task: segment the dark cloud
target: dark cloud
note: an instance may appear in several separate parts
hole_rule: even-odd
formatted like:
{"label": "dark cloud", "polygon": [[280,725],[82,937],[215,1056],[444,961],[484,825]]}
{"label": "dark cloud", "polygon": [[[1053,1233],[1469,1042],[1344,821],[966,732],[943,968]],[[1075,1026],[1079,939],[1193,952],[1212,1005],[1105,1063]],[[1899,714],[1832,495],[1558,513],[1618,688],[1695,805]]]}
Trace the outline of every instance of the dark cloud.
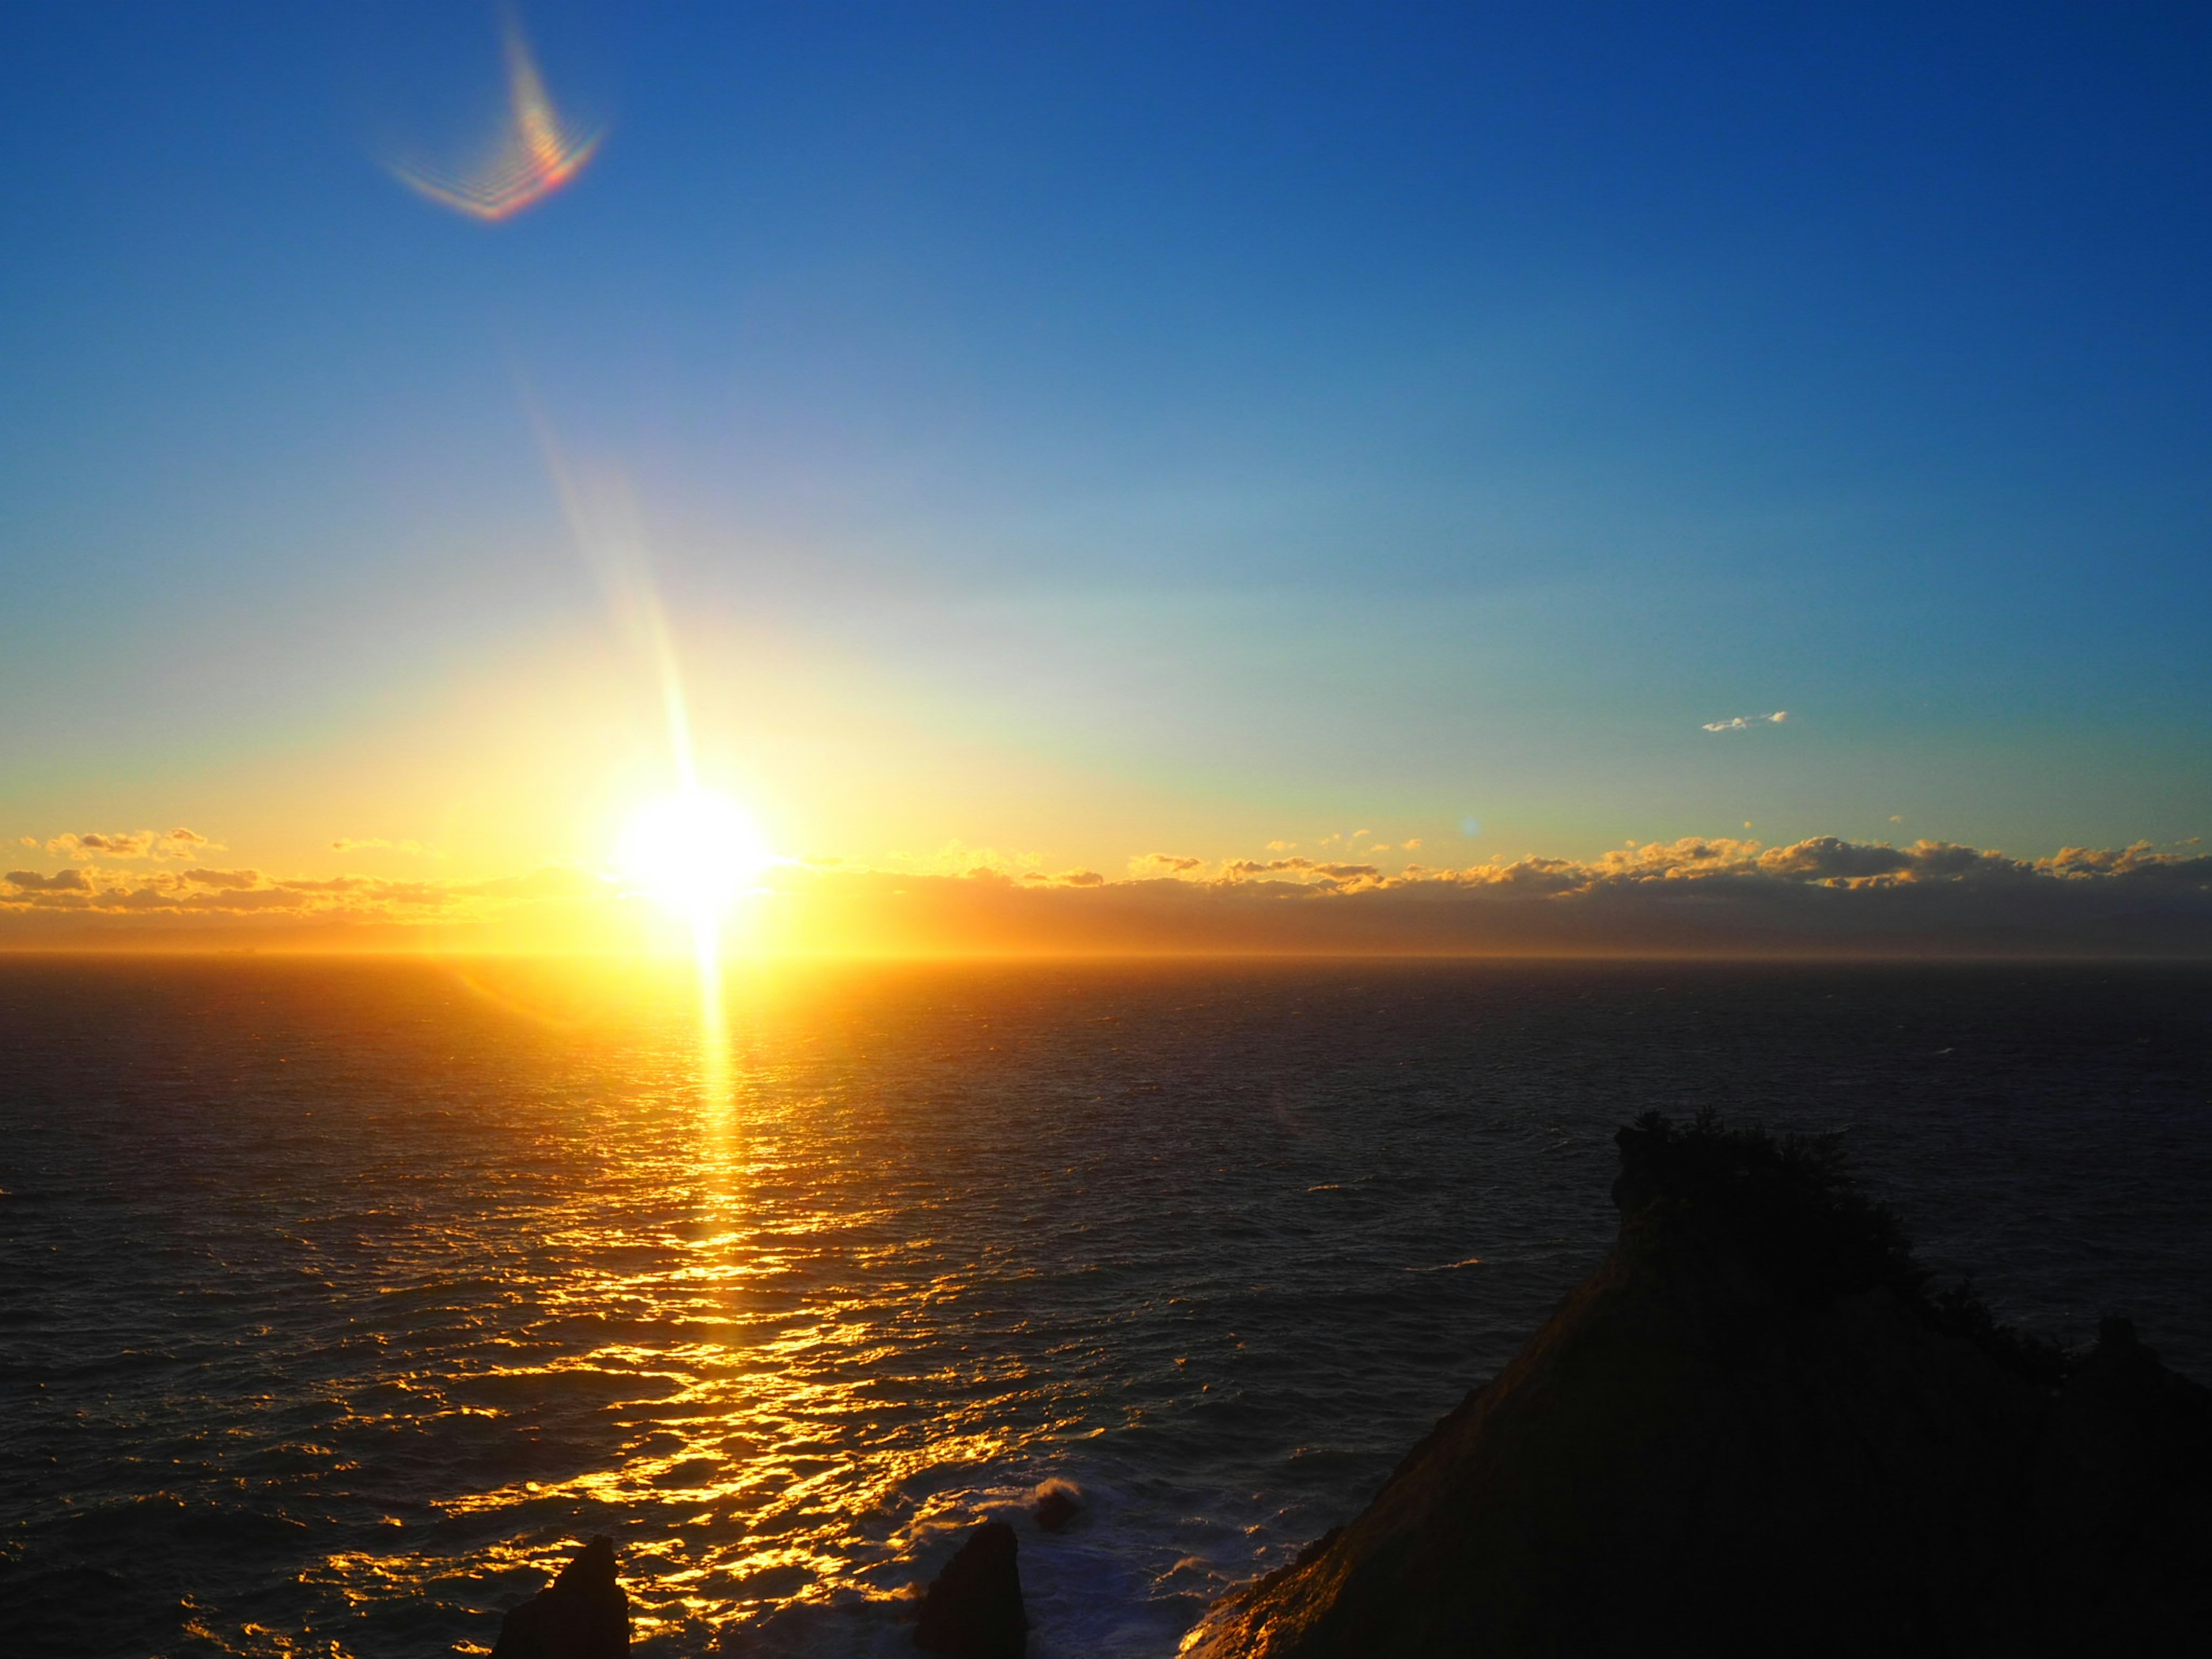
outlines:
{"label": "dark cloud", "polygon": [[[1822,881],[1892,875],[1913,868],[1914,854],[1887,846],[1855,844],[1829,836],[1819,836],[1760,855],[1758,867],[1768,875],[1798,880]],[[1727,854],[1713,850],[1702,856],[1723,858]]]}
{"label": "dark cloud", "polygon": [[1229,862],[1214,876],[1152,874],[1166,860],[1136,860],[1132,879],[1083,886],[1046,881],[1019,886],[853,869],[792,871],[786,878],[795,937],[823,917],[836,936],[866,937],[872,925],[890,931],[890,946],[915,950],[1663,954],[2212,954],[2212,857],[2153,854],[2145,845],[2118,850],[2068,848],[2041,860],[1936,842],[1901,848],[1819,837],[1783,848],[1711,837],[1626,848],[1589,860],[1534,857],[1459,869],[1413,868],[1385,877],[1372,865],[1326,864],[1297,857]]}
{"label": "dark cloud", "polygon": [[54,892],[62,891],[88,893],[94,890],[94,884],[82,871],[71,869],[48,875],[31,871],[13,871],[6,872],[4,880],[11,885],[26,892]]}

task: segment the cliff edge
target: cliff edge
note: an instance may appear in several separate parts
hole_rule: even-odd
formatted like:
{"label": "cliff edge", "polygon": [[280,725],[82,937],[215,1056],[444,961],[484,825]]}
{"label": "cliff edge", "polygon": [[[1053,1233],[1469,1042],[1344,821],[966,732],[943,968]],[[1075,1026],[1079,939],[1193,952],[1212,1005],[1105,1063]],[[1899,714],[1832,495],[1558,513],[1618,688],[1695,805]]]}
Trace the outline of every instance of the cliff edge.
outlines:
{"label": "cliff edge", "polygon": [[1607,1259],[1504,1371],[1472,1394],[1411,1451],[1361,1516],[1216,1607],[1184,1644],[1193,1659],[1443,1659],[1444,1656],[1773,1653],[1838,1656],[2191,1651],[2212,1628],[2212,1394],[2166,1370],[2122,1320],[2106,1320],[2094,1350],[2074,1357],[1998,1327],[1965,1291],[1936,1294],[1889,1213],[1858,1192],[1832,1140],[1777,1140],[1705,1118],[1685,1128],[1652,1114],[1619,1133],[1620,1235]]}

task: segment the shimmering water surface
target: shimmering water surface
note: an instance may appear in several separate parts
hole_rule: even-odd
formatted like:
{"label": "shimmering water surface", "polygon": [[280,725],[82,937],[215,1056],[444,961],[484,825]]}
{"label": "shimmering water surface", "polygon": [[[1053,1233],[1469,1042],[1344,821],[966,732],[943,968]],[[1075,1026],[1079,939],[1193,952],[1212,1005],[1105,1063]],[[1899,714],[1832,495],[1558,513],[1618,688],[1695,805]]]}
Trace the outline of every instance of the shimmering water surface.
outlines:
{"label": "shimmering water surface", "polygon": [[1021,1533],[1036,1656],[1167,1655],[1204,1602],[1355,1510],[1413,1438],[1515,1350],[1610,1239],[1611,1130],[1648,1107],[1838,1130],[1941,1267],[1971,1271],[2000,1311],[2071,1340],[2116,1309],[2185,1370],[2212,1376],[2212,973],[2201,969],[1595,967],[1548,964],[842,969],[731,983],[726,1051],[707,1049],[684,981],[640,971],[246,961],[0,963],[0,1624],[13,1651],[96,1656],[483,1652],[509,1606],[592,1532],[617,1538],[646,1653],[909,1653],[911,1595],[978,1516],[1017,1513],[1042,1480],[1074,1481],[1087,1509],[1066,1534]]}

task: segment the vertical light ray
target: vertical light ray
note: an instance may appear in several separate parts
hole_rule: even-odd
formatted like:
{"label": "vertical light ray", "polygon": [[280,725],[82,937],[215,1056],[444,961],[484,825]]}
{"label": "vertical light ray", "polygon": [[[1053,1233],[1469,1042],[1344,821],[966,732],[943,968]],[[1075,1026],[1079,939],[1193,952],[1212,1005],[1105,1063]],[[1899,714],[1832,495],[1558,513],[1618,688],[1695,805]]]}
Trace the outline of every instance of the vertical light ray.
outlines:
{"label": "vertical light ray", "polygon": [[[696,793],[699,787],[692,730],[678,648],[653,574],[641,515],[626,481],[613,471],[582,476],[566,457],[543,413],[526,392],[525,402],[565,519],[577,545],[599,580],[617,621],[647,657],[659,690],[671,762],[679,793]],[[733,1100],[733,1073],[720,960],[722,918],[702,911],[691,916],[692,953],[699,1002],[700,1077],[702,1094],[708,1105],[728,1105]]]}
{"label": "vertical light ray", "polygon": [[579,549],[599,583],[618,624],[641,650],[656,680],[678,787],[687,791],[698,787],[691,727],[678,653],[653,572],[641,515],[625,479],[610,471],[585,477],[568,460],[543,414],[526,394],[525,401],[564,517]]}

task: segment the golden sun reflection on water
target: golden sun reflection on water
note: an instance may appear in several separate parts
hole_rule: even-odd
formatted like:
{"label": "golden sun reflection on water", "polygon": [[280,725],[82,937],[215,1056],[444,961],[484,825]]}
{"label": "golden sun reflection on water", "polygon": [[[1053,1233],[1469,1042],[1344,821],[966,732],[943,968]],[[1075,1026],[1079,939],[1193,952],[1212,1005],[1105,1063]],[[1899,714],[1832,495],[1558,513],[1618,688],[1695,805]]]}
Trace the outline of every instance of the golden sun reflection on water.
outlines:
{"label": "golden sun reflection on water", "polygon": [[627,1098],[597,1103],[520,1154],[527,1160],[581,1161],[513,1239],[455,1216],[443,1244],[456,1257],[495,1251],[506,1259],[496,1288],[458,1284],[442,1316],[471,1326],[459,1362],[395,1379],[394,1416],[465,1443],[491,1437],[526,1442],[522,1468],[481,1485],[456,1480],[434,1501],[437,1534],[500,1534],[448,1555],[441,1545],[404,1554],[333,1553],[319,1575],[352,1602],[389,1596],[400,1583],[430,1595],[482,1597],[492,1584],[535,1589],[595,1530],[617,1531],[640,1642],[731,1625],[767,1602],[844,1597],[902,1606],[915,1590],[905,1562],[934,1534],[971,1518],[971,1472],[1000,1463],[1016,1441],[1002,1410],[978,1408],[1020,1376],[958,1352],[914,1371],[910,1309],[953,1290],[914,1272],[931,1245],[898,1215],[899,1194],[851,1170],[834,1100],[764,1095],[746,1024],[760,988],[749,979],[734,998],[702,929],[694,1020],[667,1019],[651,1073]]}
{"label": "golden sun reflection on water", "polygon": [[[757,965],[740,951],[724,960],[718,1037],[692,960],[408,962],[39,963],[9,978],[0,1023],[33,1108],[11,1154],[9,1248],[33,1311],[9,1335],[47,1385],[20,1419],[15,1586],[45,1574],[69,1638],[40,1650],[319,1656],[484,1650],[500,1621],[593,1534],[612,1535],[638,1617],[638,1659],[865,1659],[911,1650],[898,1613],[977,1518],[1016,1519],[1035,1659],[1159,1659],[1227,1583],[1277,1565],[1356,1506],[1470,1381],[1503,1365],[1603,1248],[1620,1078],[1699,1097],[1709,1065],[1650,1068],[1653,1041],[1716,1043],[1784,1097],[1817,1096],[1847,1073],[1867,1112],[1921,1087],[1928,1062],[1890,1036],[1925,1006],[1925,979],[1727,969],[1662,1003],[1644,968]],[[2179,1035],[2203,1003],[2202,974],[2112,979],[2105,969],[2027,984],[2011,971],[1950,981],[1997,1098],[2067,1137],[2101,1134],[2105,1099],[2135,1088],[2166,1123],[2194,1122],[2186,1073],[2152,1091],[2129,1060],[2147,1016]],[[1988,1188],[1927,1182],[1961,1139],[1991,1134],[1986,1103],[1931,1104],[1896,1121],[1886,1170],[1931,1213],[1970,1201],[1951,1238],[2027,1259],[2048,1242],[2007,1198],[2051,1167],[2043,1152]],[[2063,1269],[2136,1301],[2204,1352],[2195,1247],[2161,1224],[2130,1248],[2168,1251],[2160,1276],[2125,1279],[2086,1249]],[[2154,1138],[2106,1191],[2134,1212],[2182,1214],[2195,1141]],[[1042,1480],[1079,1485],[1092,1520],[1047,1534],[1024,1511]],[[1830,988],[1887,1000],[1839,1017]],[[2027,1304],[2057,1329],[2073,1303]]]}

